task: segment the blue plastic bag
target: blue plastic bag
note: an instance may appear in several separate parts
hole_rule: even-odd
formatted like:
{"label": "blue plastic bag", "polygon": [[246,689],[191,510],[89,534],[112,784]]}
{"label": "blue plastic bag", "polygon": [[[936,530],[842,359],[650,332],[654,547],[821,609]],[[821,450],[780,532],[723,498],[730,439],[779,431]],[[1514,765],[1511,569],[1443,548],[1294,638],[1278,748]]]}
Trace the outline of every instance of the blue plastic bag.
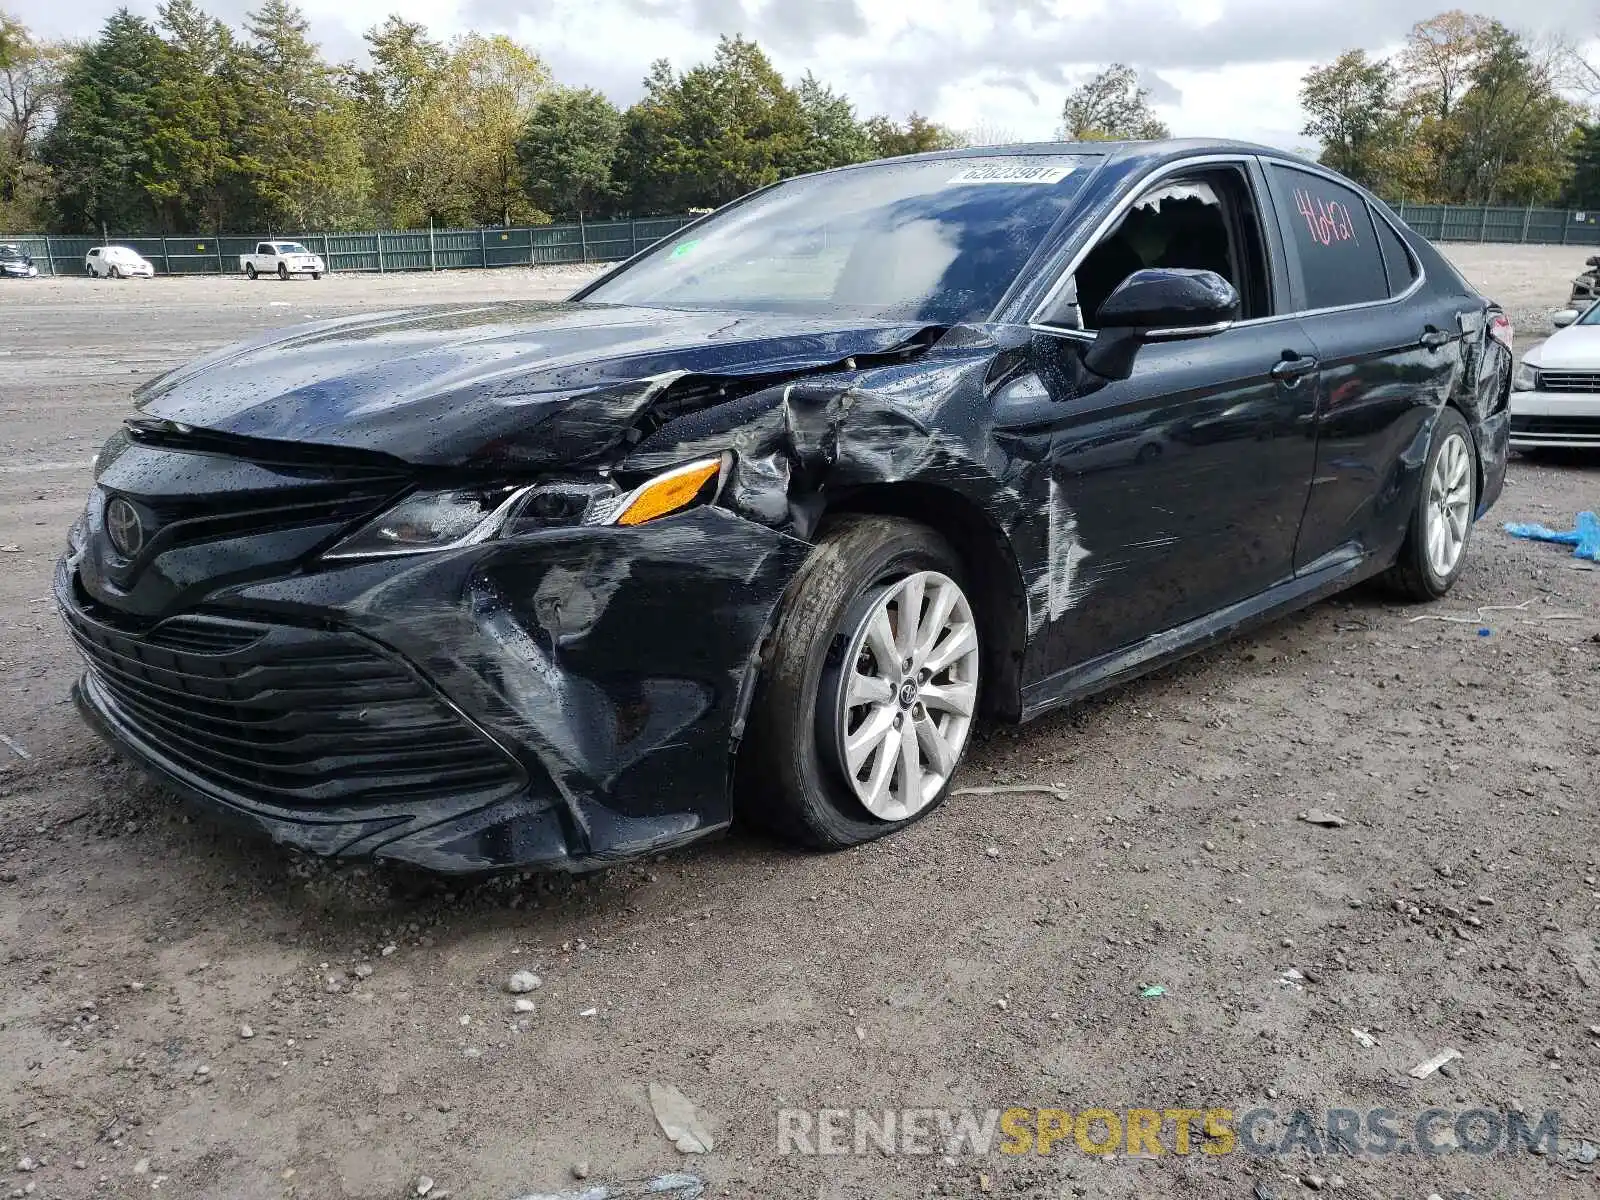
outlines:
{"label": "blue plastic bag", "polygon": [[1580,558],[1600,562],[1600,518],[1593,512],[1585,511],[1577,514],[1575,530],[1569,531],[1556,531],[1539,524],[1521,523],[1505,523],[1506,532],[1516,537],[1571,545],[1575,546],[1575,555]]}

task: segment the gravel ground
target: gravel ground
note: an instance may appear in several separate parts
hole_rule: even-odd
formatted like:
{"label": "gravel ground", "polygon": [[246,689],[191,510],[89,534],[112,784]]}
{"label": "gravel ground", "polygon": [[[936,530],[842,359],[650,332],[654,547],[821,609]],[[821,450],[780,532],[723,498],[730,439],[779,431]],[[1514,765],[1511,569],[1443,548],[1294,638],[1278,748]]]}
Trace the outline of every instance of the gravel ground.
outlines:
{"label": "gravel ground", "polygon": [[[188,815],[86,732],[65,698],[78,664],[48,600],[51,567],[86,487],[88,460],[140,376],[277,324],[428,299],[560,295],[581,277],[512,271],[291,282],[58,280],[0,289],[0,734],[0,1095],[0,1191],[16,1196],[397,1197],[419,1193],[497,1199],[692,1170],[720,1197],[1301,1197],[1316,1190],[1366,1198],[1594,1196],[1591,1143],[1600,1141],[1600,991],[1596,819],[1600,812],[1600,572],[1578,570],[1566,549],[1508,539],[1502,519],[1563,523],[1600,503],[1600,461],[1515,459],[1504,499],[1475,535],[1466,574],[1447,602],[1410,609],[1358,591],[1021,730],[984,731],[957,786],[1049,785],[1056,792],[956,797],[936,816],[894,839],[835,856],[803,855],[747,834],[588,880],[528,879],[457,888],[293,859]],[[1546,1156],[1087,1155],[1069,1141],[1048,1156],[780,1155],[778,1109],[913,1107],[1393,1109],[1560,1109],[1562,1142]],[[1466,275],[1507,303],[1525,336],[1562,303],[1582,251],[1453,248]],[[673,1085],[702,1107],[712,1152],[685,1156],[655,1128],[649,1085]],[[542,977],[522,1014],[505,986],[517,969]],[[1463,1057],[1422,1081],[1406,1071],[1446,1046]],[[1340,828],[1297,819],[1313,807],[1347,818]]]}
{"label": "gravel ground", "polygon": [[1454,264],[1472,284],[1504,306],[1518,333],[1531,337],[1544,337],[1553,331],[1549,315],[1566,305],[1572,279],[1582,272],[1591,249],[1580,247],[1461,244],[1442,247]]}

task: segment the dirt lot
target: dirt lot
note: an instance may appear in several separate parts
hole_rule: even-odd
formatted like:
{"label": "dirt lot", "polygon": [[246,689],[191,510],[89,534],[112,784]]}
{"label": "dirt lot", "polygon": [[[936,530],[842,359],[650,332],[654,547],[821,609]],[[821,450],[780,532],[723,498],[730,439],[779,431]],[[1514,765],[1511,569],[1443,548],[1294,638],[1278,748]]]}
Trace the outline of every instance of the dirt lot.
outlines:
{"label": "dirt lot", "polygon": [[[1414,610],[1362,593],[1333,601],[1025,730],[986,732],[957,786],[1049,783],[1061,793],[959,798],[904,836],[835,857],[804,856],[746,835],[590,880],[508,880],[458,890],[408,888],[378,872],[298,862],[191,817],[88,734],[66,700],[78,664],[48,600],[51,566],[88,483],[88,460],[141,376],[252,332],[314,316],[452,298],[562,293],[578,279],[508,271],[307,282],[61,280],[0,287],[0,523],[0,936],[0,1192],[15,1196],[402,1197],[431,1176],[432,1193],[494,1200],[693,1170],[720,1196],[788,1198],[953,1195],[1291,1198],[1322,1191],[1381,1198],[1594,1196],[1593,1142],[1600,1141],[1600,846],[1600,572],[1579,570],[1566,549],[1510,540],[1498,523],[1515,517],[1562,525],[1600,502],[1600,461],[1514,461],[1504,500],[1474,536],[1468,573],[1446,603]],[[1562,1141],[1548,1156],[1086,1155],[1069,1140],[1049,1156],[779,1155],[779,1108],[1011,1107],[1394,1109],[1403,1126],[1424,1109],[1561,1110]],[[1465,273],[1510,305],[1525,335],[1562,299],[1582,252],[1462,249]],[[703,1108],[715,1150],[685,1157],[656,1130],[646,1090],[651,1082],[677,1086]],[[520,967],[542,975],[532,1015],[517,1015],[502,985]],[[1421,1082],[1406,1070],[1447,1046],[1463,1058]],[[1345,815],[1341,829],[1296,819],[1312,806]]]}

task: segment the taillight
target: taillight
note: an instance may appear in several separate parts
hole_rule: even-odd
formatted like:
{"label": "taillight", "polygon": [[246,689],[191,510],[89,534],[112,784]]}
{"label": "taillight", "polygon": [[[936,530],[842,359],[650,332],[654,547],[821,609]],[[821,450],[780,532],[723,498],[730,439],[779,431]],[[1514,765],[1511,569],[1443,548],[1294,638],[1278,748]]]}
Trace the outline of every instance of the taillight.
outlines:
{"label": "taillight", "polygon": [[1514,334],[1513,326],[1509,318],[1503,313],[1496,312],[1490,318],[1489,335],[1508,350],[1512,349]]}

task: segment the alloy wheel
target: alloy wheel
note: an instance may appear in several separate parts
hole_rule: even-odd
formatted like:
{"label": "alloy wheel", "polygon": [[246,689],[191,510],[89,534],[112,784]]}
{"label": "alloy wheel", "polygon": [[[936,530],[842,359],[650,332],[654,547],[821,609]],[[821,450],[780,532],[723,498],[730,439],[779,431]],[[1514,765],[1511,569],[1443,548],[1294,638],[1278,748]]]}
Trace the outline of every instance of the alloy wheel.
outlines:
{"label": "alloy wheel", "polygon": [[979,638],[971,607],[959,584],[941,572],[921,570],[870,594],[851,608],[846,620],[847,648],[833,688],[822,693],[824,731],[832,740],[833,755],[857,799],[872,815],[886,821],[906,821],[936,800],[956,767],[972,727],[979,681]]}
{"label": "alloy wheel", "polygon": [[1439,579],[1447,579],[1457,566],[1467,541],[1473,485],[1470,453],[1461,433],[1451,432],[1444,441],[1435,460],[1428,486],[1425,520],[1427,553],[1430,566]]}

